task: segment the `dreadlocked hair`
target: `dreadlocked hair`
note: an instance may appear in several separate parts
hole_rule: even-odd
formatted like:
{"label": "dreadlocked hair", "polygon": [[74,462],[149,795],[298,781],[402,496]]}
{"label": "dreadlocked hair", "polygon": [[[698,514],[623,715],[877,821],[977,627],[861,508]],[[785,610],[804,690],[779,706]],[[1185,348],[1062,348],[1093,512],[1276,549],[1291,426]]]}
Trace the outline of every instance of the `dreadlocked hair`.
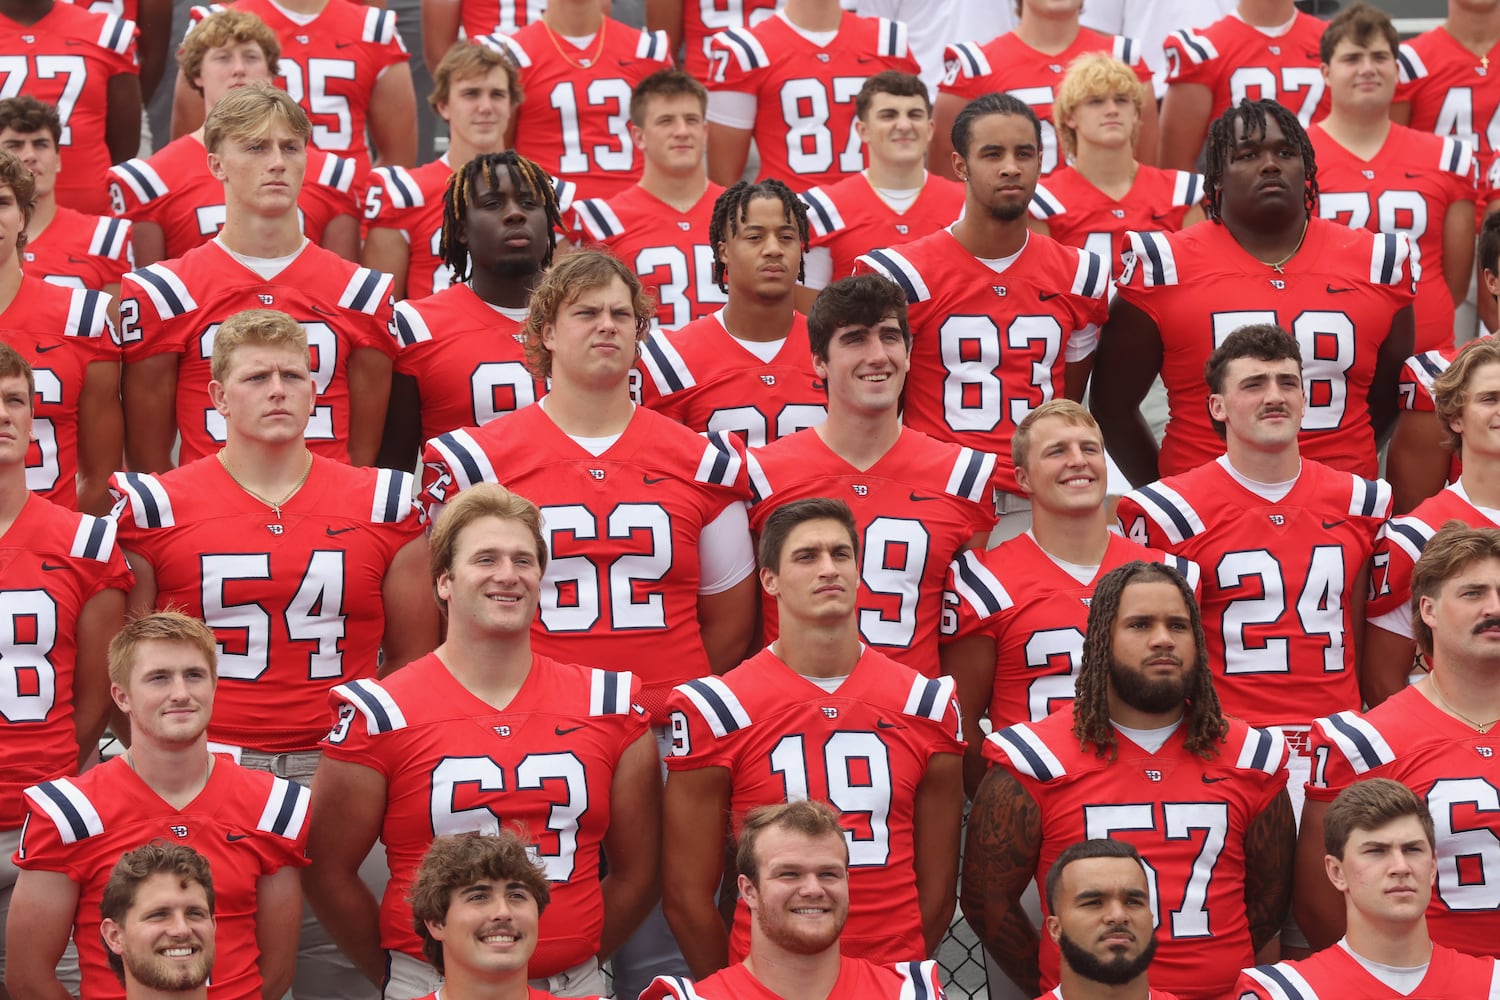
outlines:
{"label": "dreadlocked hair", "polygon": [[719,249],[730,237],[738,233],[740,223],[746,221],[750,202],[759,199],[780,201],[785,216],[795,223],[799,236],[802,253],[799,263],[798,282],[805,279],[805,261],[810,235],[806,206],[781,180],[767,179],[755,184],[741,180],[723,191],[716,200],[710,224],[709,238],[715,254],[712,276],[719,289],[727,292],[727,268]]}
{"label": "dreadlocked hair", "polygon": [[498,189],[500,173],[503,167],[516,194],[528,193],[544,208],[549,227],[547,253],[541,265],[543,271],[551,265],[556,244],[556,233],[564,227],[552,179],[540,166],[511,150],[478,155],[450,175],[443,199],[443,223],[439,257],[453,269],[456,281],[465,281],[469,275],[470,256],[466,243],[459,238],[460,229],[466,221],[478,180],[483,179],[492,191]]}
{"label": "dreadlocked hair", "polygon": [[1091,599],[1084,648],[1075,686],[1073,734],[1079,739],[1082,750],[1092,743],[1097,757],[1113,760],[1119,755],[1117,737],[1109,715],[1108,693],[1113,654],[1113,632],[1124,588],[1136,583],[1163,582],[1176,586],[1189,610],[1196,651],[1195,670],[1186,695],[1184,724],[1187,728],[1186,748],[1205,760],[1216,756],[1229,728],[1214,690],[1207,660],[1207,649],[1201,615],[1191,587],[1172,566],[1136,560],[1111,571],[1098,584]]}
{"label": "dreadlocked hair", "polygon": [[1313,147],[1304,129],[1294,113],[1275,101],[1244,98],[1238,105],[1228,108],[1210,125],[1205,163],[1205,191],[1207,202],[1206,214],[1210,219],[1221,220],[1222,179],[1236,147],[1235,123],[1241,124],[1246,139],[1260,139],[1266,134],[1268,121],[1274,119],[1287,139],[1298,151],[1302,160],[1305,179],[1304,200],[1309,217],[1316,216],[1318,199],[1317,171]]}

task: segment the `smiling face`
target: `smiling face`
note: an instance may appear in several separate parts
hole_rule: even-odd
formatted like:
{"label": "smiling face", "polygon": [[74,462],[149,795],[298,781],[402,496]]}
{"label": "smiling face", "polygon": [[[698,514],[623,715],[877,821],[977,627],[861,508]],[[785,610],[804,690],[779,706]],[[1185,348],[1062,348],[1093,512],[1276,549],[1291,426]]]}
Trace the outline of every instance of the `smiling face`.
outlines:
{"label": "smiling face", "polygon": [[111,684],[111,694],[116,704],[130,719],[132,736],[138,740],[148,740],[160,747],[181,747],[195,742],[206,730],[212,710],[216,683],[213,670],[198,647],[183,641],[150,639],[139,642],[124,685]]}
{"label": "smiling face", "polygon": [[436,579],[438,598],[447,605],[450,624],[476,628],[490,634],[524,635],[529,631],[536,616],[540,598],[541,562],[532,530],[520,521],[485,515],[464,526],[454,543],[452,565]]}
{"label": "smiling face", "polygon": [[1347,36],[1337,44],[1329,62],[1322,65],[1321,70],[1332,104],[1336,109],[1386,111],[1393,100],[1398,74],[1395,54],[1380,33],[1373,33],[1364,45]]}
{"label": "smiling face", "polygon": [[426,926],[433,939],[441,943],[445,973],[450,978],[470,980],[506,973],[524,973],[538,941],[539,909],[537,900],[523,883],[482,880],[453,891],[443,922],[428,921]]}
{"label": "smiling face", "polygon": [[800,955],[815,955],[835,946],[848,916],[849,896],[847,849],[843,836],[829,834],[817,837],[774,826],[763,831],[756,840],[757,880],[753,882],[745,875],[739,877],[739,889],[752,916],[752,935],[782,950]]}
{"label": "smiling face", "polygon": [[837,327],[830,338],[826,359],[813,358],[814,371],[827,385],[830,411],[871,415],[888,412],[898,406],[910,366],[909,349],[899,321],[894,315],[888,315],[873,327],[854,324]]}
{"label": "smiling face", "polygon": [[204,886],[171,873],[157,873],[142,881],[135,889],[135,898],[120,923],[104,918],[99,929],[107,947],[121,957],[128,981],[153,990],[172,992],[193,990],[207,982],[214,958],[215,925]]}
{"label": "smiling face", "polygon": [[1490,363],[1476,366],[1465,383],[1463,393],[1463,403],[1457,414],[1449,420],[1449,428],[1461,437],[1463,456],[1469,462],[1480,456],[1500,458],[1500,364]]}
{"label": "smiling face", "polygon": [[1104,501],[1107,487],[1107,470],[1101,433],[1096,426],[1073,422],[1060,416],[1044,416],[1031,425],[1025,468],[1016,468],[1017,482],[1023,492],[1030,496],[1034,507],[1061,514],[1099,510]]}
{"label": "smiling face", "polygon": [[923,163],[935,128],[926,99],[919,96],[903,96],[887,93],[877,93],[872,96],[866,116],[856,121],[855,128],[868,150],[871,161],[897,167]]}

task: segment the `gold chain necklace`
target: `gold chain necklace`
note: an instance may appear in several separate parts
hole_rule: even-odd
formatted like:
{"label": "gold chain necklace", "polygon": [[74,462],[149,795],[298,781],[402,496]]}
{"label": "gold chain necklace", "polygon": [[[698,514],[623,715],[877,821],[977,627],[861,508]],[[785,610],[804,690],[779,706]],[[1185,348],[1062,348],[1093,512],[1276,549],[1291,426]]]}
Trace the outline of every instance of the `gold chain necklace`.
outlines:
{"label": "gold chain necklace", "polygon": [[270,508],[279,522],[282,517],[282,506],[296,495],[305,484],[309,477],[312,464],[312,453],[308,452],[304,469],[298,481],[287,493],[278,500],[269,499],[252,489],[239,479],[230,467],[221,448],[217,455],[222,467],[239,488],[252,497]]}
{"label": "gold chain necklace", "polygon": [[1437,682],[1435,673],[1429,673],[1427,680],[1441,707],[1475,729],[1480,734],[1486,734],[1500,719],[1496,719],[1486,723],[1479,723],[1460,712],[1445,698]]}
{"label": "gold chain necklace", "polygon": [[1284,274],[1284,267],[1300,249],[1304,242],[1310,221],[1310,216],[1304,219],[1304,226],[1297,242],[1293,249],[1285,256],[1280,260],[1274,263],[1265,262],[1275,271],[1279,274]]}
{"label": "gold chain necklace", "polygon": [[603,18],[601,23],[593,53],[591,56],[581,58],[576,61],[569,56],[560,43],[558,34],[543,19],[542,24],[560,57],[567,63],[575,68],[587,69],[600,59],[605,42],[605,37],[609,18]]}

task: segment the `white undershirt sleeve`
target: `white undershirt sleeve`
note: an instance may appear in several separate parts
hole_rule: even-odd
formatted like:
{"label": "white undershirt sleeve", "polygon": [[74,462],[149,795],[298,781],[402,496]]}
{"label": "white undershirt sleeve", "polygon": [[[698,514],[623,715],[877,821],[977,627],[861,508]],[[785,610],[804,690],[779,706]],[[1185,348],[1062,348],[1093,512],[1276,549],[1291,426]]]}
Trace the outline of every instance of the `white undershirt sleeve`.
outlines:
{"label": "white undershirt sleeve", "polygon": [[754,93],[727,91],[710,91],[706,116],[708,121],[714,124],[737,129],[750,130],[754,127],[758,105],[757,97]]}
{"label": "white undershirt sleeve", "polygon": [[744,501],[736,501],[728,506],[711,522],[703,527],[699,537],[700,595],[713,595],[729,590],[755,571],[755,557],[748,524],[748,507]]}
{"label": "white undershirt sleeve", "polygon": [[809,249],[803,258],[804,274],[803,286],[813,290],[821,290],[833,281],[833,263],[830,250],[826,247],[815,247]]}
{"label": "white undershirt sleeve", "polygon": [[1070,336],[1065,354],[1065,361],[1070,363],[1082,360],[1090,355],[1095,351],[1099,338],[1099,325],[1091,323],[1076,331]]}

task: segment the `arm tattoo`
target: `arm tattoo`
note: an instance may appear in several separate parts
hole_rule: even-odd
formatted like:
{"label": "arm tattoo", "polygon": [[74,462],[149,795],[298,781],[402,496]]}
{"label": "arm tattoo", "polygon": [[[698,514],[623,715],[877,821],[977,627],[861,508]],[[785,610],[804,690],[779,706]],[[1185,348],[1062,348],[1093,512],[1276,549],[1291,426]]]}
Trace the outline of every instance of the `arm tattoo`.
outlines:
{"label": "arm tattoo", "polygon": [[1039,935],[1020,903],[1021,896],[1034,877],[1041,847],[1041,819],[1039,806],[1014,776],[998,767],[991,769],[981,784],[970,812],[962,876],[961,908],[975,932],[1003,970],[1031,996],[1039,992]]}
{"label": "arm tattoo", "polygon": [[1279,933],[1290,909],[1292,880],[1296,842],[1296,824],[1288,793],[1283,789],[1259,816],[1252,821],[1245,834],[1245,899],[1253,949],[1257,951]]}

